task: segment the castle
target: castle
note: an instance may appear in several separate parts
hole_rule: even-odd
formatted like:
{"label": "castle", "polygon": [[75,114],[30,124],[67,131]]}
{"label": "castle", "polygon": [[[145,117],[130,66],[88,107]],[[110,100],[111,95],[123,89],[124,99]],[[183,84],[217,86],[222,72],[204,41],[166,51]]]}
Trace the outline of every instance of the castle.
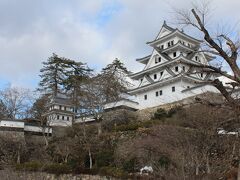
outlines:
{"label": "castle", "polygon": [[130,74],[130,78],[138,82],[135,88],[129,90],[129,94],[135,97],[134,101],[124,100],[120,100],[123,102],[111,103],[106,105],[106,108],[109,109],[118,106],[128,106],[133,107],[136,109],[143,109],[157,106],[182,100],[186,98],[209,92],[219,92],[214,86],[207,84],[208,81],[217,78],[216,74],[208,73],[204,73],[194,68],[194,65],[208,65],[210,61],[215,58],[201,51],[200,47],[201,41],[192,37],[177,29],[173,29],[164,22],[157,36],[153,41],[147,42],[153,49],[151,54],[145,57],[137,59],[137,62],[144,64],[145,66],[142,71]]}

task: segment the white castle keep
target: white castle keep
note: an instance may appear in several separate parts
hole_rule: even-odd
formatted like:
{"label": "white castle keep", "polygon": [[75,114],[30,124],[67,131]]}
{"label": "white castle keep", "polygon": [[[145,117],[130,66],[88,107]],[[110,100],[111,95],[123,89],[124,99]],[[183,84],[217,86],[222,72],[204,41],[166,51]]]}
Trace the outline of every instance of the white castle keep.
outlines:
{"label": "white castle keep", "polygon": [[201,94],[207,92],[218,92],[216,88],[206,83],[208,81],[216,78],[216,75],[208,73],[203,73],[196,69],[193,65],[208,65],[209,62],[215,58],[199,50],[200,48],[201,41],[192,37],[177,29],[170,28],[165,21],[155,40],[147,43],[149,45],[153,48],[152,54],[136,60],[145,65],[144,69],[141,71],[130,75],[131,79],[138,81],[138,86],[128,92],[137,98],[134,100],[138,103],[140,109],[157,106],[181,100],[185,98]]}
{"label": "white castle keep", "polygon": [[115,106],[128,106],[135,107],[135,109],[142,109],[175,102],[189,97],[194,96],[208,92],[219,92],[216,88],[206,83],[208,81],[216,78],[216,75],[209,73],[203,73],[196,69],[193,65],[208,65],[210,61],[215,58],[201,51],[200,47],[201,41],[192,37],[177,29],[170,27],[164,22],[160,31],[154,41],[146,43],[151,46],[153,49],[151,54],[145,57],[137,59],[137,62],[144,64],[145,66],[143,70],[136,73],[130,74],[130,78],[137,82],[137,86],[129,91],[129,94],[135,97],[135,103],[121,100],[122,102],[107,104],[105,108],[112,108]]}

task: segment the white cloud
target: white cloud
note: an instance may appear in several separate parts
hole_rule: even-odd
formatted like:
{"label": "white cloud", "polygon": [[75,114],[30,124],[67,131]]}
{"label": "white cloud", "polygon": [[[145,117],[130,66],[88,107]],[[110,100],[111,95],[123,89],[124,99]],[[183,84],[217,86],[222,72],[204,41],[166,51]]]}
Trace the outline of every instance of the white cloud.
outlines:
{"label": "white cloud", "polygon": [[[47,59],[54,52],[62,56],[86,62],[93,68],[99,69],[110,62],[117,57],[123,60],[130,70],[140,70],[143,66],[135,61],[135,59],[150,54],[152,49],[144,43],[153,39],[159,31],[163,21],[173,22],[172,6],[181,8],[190,6],[190,0],[168,1],[164,1],[154,0],[150,1],[140,0],[112,0],[88,0],[90,1],[78,0],[69,1],[57,0],[50,1],[46,0],[39,1],[25,0],[20,1],[14,0],[0,0],[0,62],[1,64],[0,79],[7,79],[14,84],[28,86],[35,86],[38,79],[39,70],[41,67],[41,62]],[[213,5],[214,9],[213,14],[220,24],[224,24],[225,22],[234,23],[238,21],[240,16],[238,9],[240,2],[235,0],[231,0],[227,1],[223,0],[215,0]]]}

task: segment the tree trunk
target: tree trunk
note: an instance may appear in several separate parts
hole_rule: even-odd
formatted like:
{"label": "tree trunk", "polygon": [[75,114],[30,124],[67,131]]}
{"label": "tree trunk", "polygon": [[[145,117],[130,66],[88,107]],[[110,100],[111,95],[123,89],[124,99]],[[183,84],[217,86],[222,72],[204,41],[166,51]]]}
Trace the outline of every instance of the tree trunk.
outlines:
{"label": "tree trunk", "polygon": [[68,154],[67,154],[64,159],[64,162],[67,163],[68,161]]}
{"label": "tree trunk", "polygon": [[238,164],[238,169],[237,180],[240,180],[240,160]]}
{"label": "tree trunk", "polygon": [[92,169],[92,158],[90,148],[89,149],[88,153],[89,157],[89,168]]}
{"label": "tree trunk", "polygon": [[209,163],[209,159],[208,156],[206,160],[207,174],[210,174],[211,172],[210,166]]}
{"label": "tree trunk", "polygon": [[20,153],[18,149],[17,154],[17,164],[20,164]]}
{"label": "tree trunk", "polygon": [[182,163],[182,170],[183,180],[185,180],[185,167],[184,169],[185,162],[185,158],[183,156]]}
{"label": "tree trunk", "polygon": [[98,135],[101,135],[102,131],[101,122],[100,122],[97,124],[98,128]]}
{"label": "tree trunk", "polygon": [[197,162],[196,167],[196,171],[195,169],[196,173],[195,171],[197,177],[199,174],[199,164]]}

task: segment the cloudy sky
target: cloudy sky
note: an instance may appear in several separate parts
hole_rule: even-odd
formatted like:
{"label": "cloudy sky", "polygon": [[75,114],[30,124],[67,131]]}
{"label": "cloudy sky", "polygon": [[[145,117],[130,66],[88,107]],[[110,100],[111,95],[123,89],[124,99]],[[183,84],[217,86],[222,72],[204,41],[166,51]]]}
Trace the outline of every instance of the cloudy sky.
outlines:
{"label": "cloudy sky", "polygon": [[[107,64],[117,57],[121,59],[131,71],[137,71],[143,67],[134,60],[137,58],[142,57],[151,53],[151,48],[144,44],[148,41],[153,40],[165,19],[172,27],[176,27],[174,19],[173,7],[184,8],[190,7],[192,0],[97,0],[12,0],[0,0],[0,88],[10,85],[31,88],[36,88],[39,80],[39,70],[41,67],[41,62],[46,60],[53,52],[61,56],[88,63],[88,65],[98,71]],[[214,21],[214,26],[220,24],[227,27],[231,25],[238,25],[240,18],[240,0],[215,0],[212,4],[212,21]]]}

